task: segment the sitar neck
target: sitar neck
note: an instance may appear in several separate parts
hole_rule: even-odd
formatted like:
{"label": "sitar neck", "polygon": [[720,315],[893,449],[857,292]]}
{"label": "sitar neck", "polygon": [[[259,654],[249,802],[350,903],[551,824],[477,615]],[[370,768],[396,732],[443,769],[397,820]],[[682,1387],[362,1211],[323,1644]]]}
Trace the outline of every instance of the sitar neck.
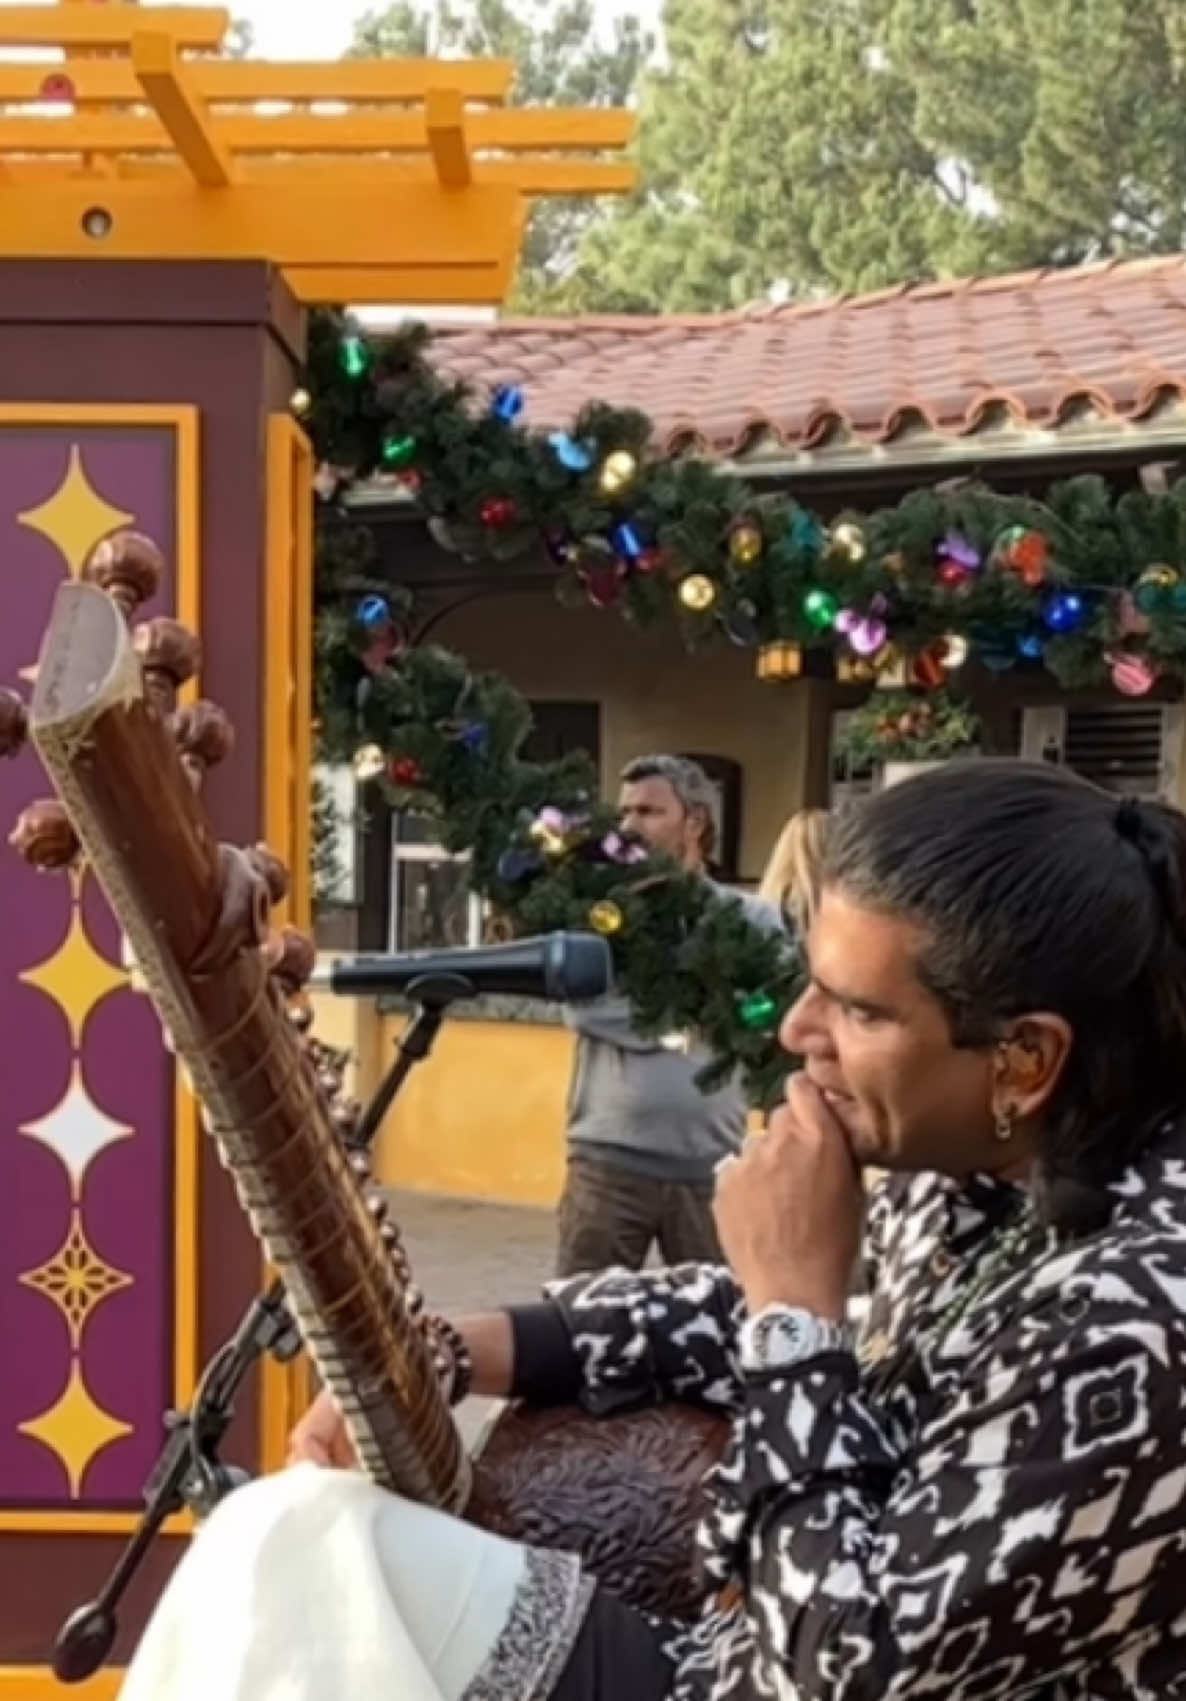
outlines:
{"label": "sitar neck", "polygon": [[437,1378],[426,1337],[409,1310],[408,1292],[336,1133],[326,1098],[264,958],[270,892],[258,857],[217,843],[202,804],[162,703],[146,692],[141,660],[117,601],[93,584],[72,582],[59,587],[40,660],[28,727],[75,833],[129,941],[139,974],[202,1105],[203,1117],[267,1253],[284,1282],[296,1321],[326,1384],[338,1398],[365,1470],[380,1484],[423,1502],[460,1509],[469,1494],[468,1464]]}

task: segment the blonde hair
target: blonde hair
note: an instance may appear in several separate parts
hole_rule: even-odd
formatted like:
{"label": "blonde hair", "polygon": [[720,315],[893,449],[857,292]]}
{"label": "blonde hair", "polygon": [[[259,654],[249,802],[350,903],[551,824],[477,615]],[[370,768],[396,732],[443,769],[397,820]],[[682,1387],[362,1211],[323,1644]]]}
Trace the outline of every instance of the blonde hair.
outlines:
{"label": "blonde hair", "polygon": [[828,811],[821,809],[805,809],[799,811],[788,820],[772,851],[759,887],[759,896],[778,907],[800,936],[808,930],[819,898],[820,882],[830,823]]}

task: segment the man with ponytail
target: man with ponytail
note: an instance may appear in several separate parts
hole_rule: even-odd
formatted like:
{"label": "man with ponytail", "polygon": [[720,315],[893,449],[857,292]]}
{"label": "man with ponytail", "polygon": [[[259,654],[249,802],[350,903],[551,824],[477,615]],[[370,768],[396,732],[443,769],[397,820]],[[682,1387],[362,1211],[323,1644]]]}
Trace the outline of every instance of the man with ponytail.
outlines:
{"label": "man with ponytail", "polygon": [[[298,1469],[230,1497],[183,1563],[129,1678],[128,1701],[319,1701],[332,1690],[257,1656],[268,1626],[277,1650],[304,1636],[321,1660],[383,1623],[390,1694],[459,1701],[1015,1701],[1135,1701],[1186,1694],[1186,819],[1161,803],[1115,798],[1051,766],[987,761],[938,768],[877,796],[835,822],[807,943],[810,983],[783,1023],[784,1045],[803,1060],[765,1134],[719,1168],[714,1215],[728,1267],[606,1273],[554,1283],[541,1304],[459,1321],[477,1392],[545,1402],[579,1397],[598,1411],[669,1399],[696,1400],[735,1419],[727,1455],[705,1482],[703,1615],[694,1626],[655,1625],[591,1586],[580,1613],[519,1625],[515,1677],[495,1657],[509,1637],[493,1581],[466,1595],[461,1581],[514,1569],[492,1538],[398,1502],[341,1471]],[[336,1411],[322,1398],[293,1436],[298,1459],[346,1459]],[[254,1647],[249,1682],[211,1681],[210,1624]],[[242,1561],[280,1530],[311,1583],[296,1601],[276,1567]],[[415,1585],[429,1551],[451,1545],[450,1586],[421,1623]],[[846,1327],[846,1299],[862,1235],[873,1297],[859,1335]],[[361,1596],[311,1539],[333,1510],[342,1555],[349,1526]],[[863,1226],[863,1169],[889,1171]],[[371,1701],[378,1689],[343,1678],[335,1701]]]}

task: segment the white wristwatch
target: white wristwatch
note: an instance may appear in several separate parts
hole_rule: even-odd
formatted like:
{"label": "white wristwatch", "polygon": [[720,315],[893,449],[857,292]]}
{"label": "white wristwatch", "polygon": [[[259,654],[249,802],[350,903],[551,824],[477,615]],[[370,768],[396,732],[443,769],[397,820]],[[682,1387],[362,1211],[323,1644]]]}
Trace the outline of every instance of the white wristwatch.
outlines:
{"label": "white wristwatch", "polygon": [[803,1309],[781,1304],[772,1304],[746,1319],[739,1332],[738,1349],[740,1367],[744,1373],[765,1373],[788,1369],[820,1355],[845,1350],[849,1344],[848,1331],[843,1324],[821,1318]]}

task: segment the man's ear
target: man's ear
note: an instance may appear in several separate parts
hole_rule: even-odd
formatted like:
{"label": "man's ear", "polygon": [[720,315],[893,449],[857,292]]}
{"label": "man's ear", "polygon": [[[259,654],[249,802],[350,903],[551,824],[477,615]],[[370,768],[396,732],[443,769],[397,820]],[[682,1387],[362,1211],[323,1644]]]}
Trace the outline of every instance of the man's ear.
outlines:
{"label": "man's ear", "polygon": [[706,848],[706,840],[712,824],[712,816],[707,807],[701,804],[692,804],[686,810],[687,827],[694,843],[704,852]]}
{"label": "man's ear", "polygon": [[1022,1121],[1036,1116],[1043,1110],[1056,1088],[1069,1058],[1073,1043],[1073,1031],[1066,1019],[1052,1012],[1036,1012],[1015,1020],[997,1046],[994,1062],[994,1101]]}

